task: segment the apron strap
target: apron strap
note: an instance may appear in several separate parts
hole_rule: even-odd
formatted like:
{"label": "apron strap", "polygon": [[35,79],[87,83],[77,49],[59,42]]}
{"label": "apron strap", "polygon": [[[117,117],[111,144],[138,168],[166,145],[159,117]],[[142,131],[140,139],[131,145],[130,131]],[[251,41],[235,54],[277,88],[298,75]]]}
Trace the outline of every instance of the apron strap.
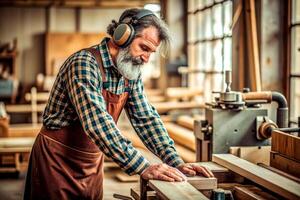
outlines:
{"label": "apron strap", "polygon": [[91,47],[86,49],[86,50],[90,52],[95,58],[98,65],[100,69],[103,82],[106,82],[106,77],[104,69],[102,64],[101,55],[99,51],[96,49]]}

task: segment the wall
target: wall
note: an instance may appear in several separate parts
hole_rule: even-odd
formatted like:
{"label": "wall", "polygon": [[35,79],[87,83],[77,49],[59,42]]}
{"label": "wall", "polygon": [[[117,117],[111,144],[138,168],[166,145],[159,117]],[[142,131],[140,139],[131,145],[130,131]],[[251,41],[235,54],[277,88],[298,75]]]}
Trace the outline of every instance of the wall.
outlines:
{"label": "wall", "polygon": [[[17,76],[24,86],[34,83],[37,74],[44,71],[44,34],[47,29],[46,13],[46,8],[28,8],[20,7],[16,8],[10,7],[0,7],[0,44],[11,42],[15,38],[17,38],[18,44],[18,53],[16,65],[17,71]],[[118,16],[122,13],[124,9],[81,9],[79,15],[80,16],[79,21],[80,32],[99,32],[106,31],[106,26],[110,23],[112,19],[118,19]],[[48,30],[52,32],[76,32],[76,11],[72,8],[50,8],[49,15]]]}

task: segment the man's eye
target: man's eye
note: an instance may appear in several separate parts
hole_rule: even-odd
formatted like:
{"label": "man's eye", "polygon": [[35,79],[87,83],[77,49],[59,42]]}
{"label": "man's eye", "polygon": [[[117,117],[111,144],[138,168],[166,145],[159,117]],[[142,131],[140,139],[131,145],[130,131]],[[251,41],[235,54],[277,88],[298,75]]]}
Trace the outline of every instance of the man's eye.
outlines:
{"label": "man's eye", "polygon": [[148,48],[144,46],[142,46],[142,50],[144,51],[148,51]]}

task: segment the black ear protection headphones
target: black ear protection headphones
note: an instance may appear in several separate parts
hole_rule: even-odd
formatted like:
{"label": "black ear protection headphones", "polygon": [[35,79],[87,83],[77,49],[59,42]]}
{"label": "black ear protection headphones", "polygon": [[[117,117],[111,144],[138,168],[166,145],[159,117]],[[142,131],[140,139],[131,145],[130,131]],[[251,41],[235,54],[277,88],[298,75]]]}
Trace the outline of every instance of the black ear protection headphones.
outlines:
{"label": "black ear protection headphones", "polygon": [[120,17],[119,22],[121,22],[116,28],[113,34],[112,38],[114,43],[120,47],[123,48],[127,47],[132,41],[134,39],[135,33],[134,27],[138,22],[141,18],[152,15],[156,16],[155,15],[152,11],[146,9],[142,9],[135,15],[134,15],[128,23],[122,23],[122,22],[125,17],[126,16],[121,17],[123,16]]}

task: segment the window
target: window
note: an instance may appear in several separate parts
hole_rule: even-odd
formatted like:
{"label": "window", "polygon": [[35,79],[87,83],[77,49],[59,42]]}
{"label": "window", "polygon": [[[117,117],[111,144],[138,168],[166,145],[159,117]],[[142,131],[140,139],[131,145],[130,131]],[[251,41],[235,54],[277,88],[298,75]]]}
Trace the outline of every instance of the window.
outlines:
{"label": "window", "polygon": [[297,121],[296,119],[300,114],[300,60],[300,1],[296,0],[292,0],[291,27],[290,25],[291,31],[291,60],[290,81],[290,119],[293,121]]}
{"label": "window", "polygon": [[204,101],[212,101],[212,91],[222,91],[224,84],[224,71],[232,69],[232,35],[230,26],[232,18],[232,1],[228,0],[188,0],[188,54],[189,76],[189,87],[202,87],[204,94]]}

